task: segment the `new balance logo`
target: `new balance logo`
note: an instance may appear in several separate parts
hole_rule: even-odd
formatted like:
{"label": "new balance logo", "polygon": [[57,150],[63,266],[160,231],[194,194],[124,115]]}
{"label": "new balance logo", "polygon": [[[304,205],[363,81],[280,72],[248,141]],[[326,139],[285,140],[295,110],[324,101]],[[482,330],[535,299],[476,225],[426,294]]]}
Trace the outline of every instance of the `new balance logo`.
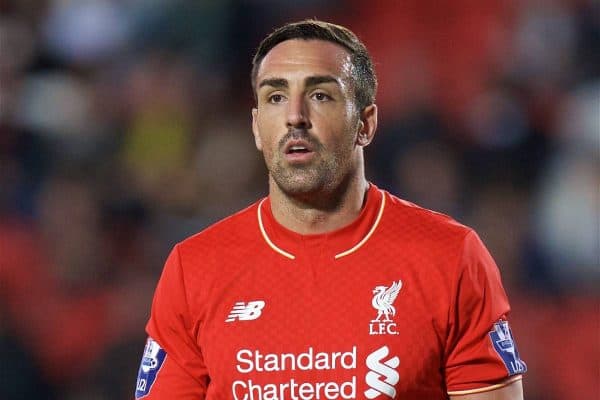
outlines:
{"label": "new balance logo", "polygon": [[382,394],[393,399],[396,395],[396,390],[394,386],[399,380],[399,373],[395,370],[401,362],[397,356],[390,358],[386,361],[382,361],[389,355],[389,350],[387,346],[383,346],[369,355],[366,360],[367,367],[371,370],[366,375],[365,379],[367,384],[370,388],[363,392],[368,399],[374,399]]}
{"label": "new balance logo", "polygon": [[231,322],[237,320],[243,321],[248,320],[254,320],[260,317],[262,310],[265,306],[265,302],[261,300],[257,300],[255,301],[251,301],[247,303],[241,302],[236,302],[233,307],[225,322]]}

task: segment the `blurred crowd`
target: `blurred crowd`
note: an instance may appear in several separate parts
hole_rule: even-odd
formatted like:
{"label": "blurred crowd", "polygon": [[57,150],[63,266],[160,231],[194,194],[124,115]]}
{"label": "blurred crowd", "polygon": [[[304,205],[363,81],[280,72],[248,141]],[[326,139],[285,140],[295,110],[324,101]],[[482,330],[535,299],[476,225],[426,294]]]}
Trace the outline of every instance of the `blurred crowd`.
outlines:
{"label": "blurred crowd", "polygon": [[600,3],[592,0],[453,1],[267,0],[0,0],[0,399],[55,399],[78,400],[131,399],[145,340],[144,325],[148,318],[153,290],[171,245],[267,194],[266,168],[252,141],[249,113],[254,101],[249,79],[251,56],[261,38],[283,22],[312,17],[347,25],[365,41],[373,56],[379,77],[380,126],[374,142],[366,151],[368,179],[407,200],[450,215],[477,230],[498,263],[514,311],[510,317],[521,355],[530,369],[524,381],[526,400],[591,399],[600,397],[600,234]]}

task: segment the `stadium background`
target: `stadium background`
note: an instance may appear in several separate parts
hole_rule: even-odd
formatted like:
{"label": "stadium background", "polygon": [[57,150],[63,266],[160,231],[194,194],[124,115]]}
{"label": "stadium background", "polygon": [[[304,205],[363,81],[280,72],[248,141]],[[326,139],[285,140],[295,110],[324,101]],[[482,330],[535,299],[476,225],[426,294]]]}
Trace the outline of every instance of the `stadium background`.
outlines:
{"label": "stadium background", "polygon": [[263,0],[195,1],[161,0],[1,0],[0,5],[0,399],[130,399],[145,339],[143,328],[148,315],[152,292],[171,245],[267,193],[265,169],[250,134],[250,109],[253,103],[249,82],[250,58],[259,40],[282,22],[311,17],[347,24],[368,44],[379,74],[380,129],[367,154],[369,179],[406,199],[452,216],[478,230],[499,264],[514,311],[511,321],[521,353],[530,368],[524,383],[527,400],[591,399],[600,397],[599,197],[600,177],[600,3],[582,0],[456,0],[445,2],[414,0],[287,1]]}

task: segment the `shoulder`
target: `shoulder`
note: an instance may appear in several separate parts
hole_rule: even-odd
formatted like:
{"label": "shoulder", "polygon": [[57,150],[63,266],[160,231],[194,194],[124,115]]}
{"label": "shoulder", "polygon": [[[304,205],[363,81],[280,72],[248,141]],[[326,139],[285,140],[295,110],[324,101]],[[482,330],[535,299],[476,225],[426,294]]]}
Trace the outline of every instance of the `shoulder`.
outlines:
{"label": "shoulder", "polygon": [[384,217],[384,222],[392,228],[403,232],[406,234],[421,238],[429,238],[433,240],[449,240],[462,242],[470,233],[474,232],[473,229],[457,221],[453,218],[445,214],[427,209],[406,200],[400,198],[384,190],[382,190],[386,203]]}
{"label": "shoulder", "polygon": [[386,202],[381,224],[382,233],[388,246],[392,246],[402,253],[402,257],[412,260],[423,268],[427,266],[435,270],[434,275],[438,275],[442,279],[453,280],[471,259],[465,255],[480,256],[484,247],[476,233],[473,229],[459,222],[447,215],[424,208],[384,191],[384,197]]}
{"label": "shoulder", "polygon": [[254,254],[260,235],[257,220],[257,213],[259,202],[258,202],[216,223],[176,244],[167,259],[163,271],[161,279],[174,285],[173,287],[184,287],[187,293],[187,302],[191,307],[194,305],[198,306],[204,301],[206,295],[215,282],[237,273]]}
{"label": "shoulder", "polygon": [[211,225],[199,232],[183,240],[176,245],[179,252],[183,255],[189,253],[213,251],[224,248],[229,248],[237,243],[247,243],[251,237],[256,237],[258,232],[257,215],[258,209],[262,199],[245,208]]}

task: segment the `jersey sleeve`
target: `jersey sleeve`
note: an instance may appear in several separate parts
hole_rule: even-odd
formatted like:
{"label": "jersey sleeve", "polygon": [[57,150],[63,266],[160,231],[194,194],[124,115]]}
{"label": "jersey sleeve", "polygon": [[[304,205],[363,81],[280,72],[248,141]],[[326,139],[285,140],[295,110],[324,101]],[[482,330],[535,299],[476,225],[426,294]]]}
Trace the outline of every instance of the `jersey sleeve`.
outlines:
{"label": "jersey sleeve", "polygon": [[526,365],[521,361],[506,317],[511,309],[495,262],[475,232],[471,231],[464,240],[463,251],[457,271],[454,294],[450,307],[449,324],[449,331],[446,348],[445,369],[446,387],[450,395],[466,394],[495,389],[516,379],[520,379],[520,375],[526,371]]}
{"label": "jersey sleeve", "polygon": [[188,400],[204,400],[209,379],[201,350],[196,342],[195,337],[199,321],[194,321],[190,314],[184,276],[177,245],[168,258],[154,295],[150,319],[146,327],[149,337],[147,341],[139,371],[136,386],[135,398],[149,400],[159,399]]}

